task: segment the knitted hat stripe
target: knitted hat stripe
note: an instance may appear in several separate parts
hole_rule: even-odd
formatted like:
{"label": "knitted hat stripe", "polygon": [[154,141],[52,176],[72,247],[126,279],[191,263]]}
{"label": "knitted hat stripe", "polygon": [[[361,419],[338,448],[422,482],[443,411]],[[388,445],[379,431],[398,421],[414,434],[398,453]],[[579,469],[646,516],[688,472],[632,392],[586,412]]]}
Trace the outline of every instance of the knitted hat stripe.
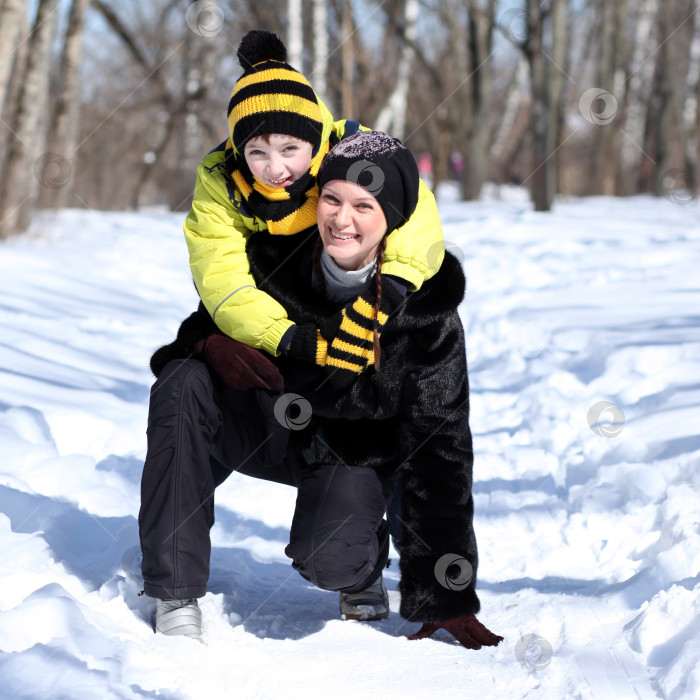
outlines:
{"label": "knitted hat stripe", "polygon": [[291,112],[267,112],[263,114],[253,114],[237,121],[233,135],[235,139],[235,146],[234,151],[242,156],[245,144],[250,139],[269,134],[283,134],[306,141],[312,144],[318,143],[322,137],[322,124],[315,128],[311,121]]}
{"label": "knitted hat stripe", "polygon": [[[260,96],[252,97],[236,105],[230,114],[229,119],[233,118],[237,123],[247,117],[256,116],[260,121],[264,119],[266,114],[287,113],[317,122],[319,126],[318,130],[319,136],[322,130],[322,123],[320,119],[320,113],[317,103],[305,99],[294,95],[276,94],[275,110],[270,110],[269,100],[264,99]],[[272,133],[273,132],[257,130],[259,134]]]}
{"label": "knitted hat stripe", "polygon": [[[270,62],[272,67],[264,70],[258,70],[242,76],[236,83],[232,93],[234,95],[252,84],[263,83],[274,80],[285,80],[292,81],[304,84],[310,88],[310,84],[305,76],[286,64],[275,62]],[[260,66],[264,64],[256,64]]]}
{"label": "knitted hat stripe", "polygon": [[[240,90],[236,90],[232,95],[229,104],[229,113],[239,103],[250,97],[263,95],[273,104],[267,103],[273,108],[280,95],[294,95],[298,97],[303,98],[316,105],[317,113],[317,118],[320,118],[320,110],[318,107],[315,94],[310,86],[303,83],[283,78],[279,78],[274,80],[260,83],[254,83]],[[270,94],[274,89],[274,99],[271,100]]]}

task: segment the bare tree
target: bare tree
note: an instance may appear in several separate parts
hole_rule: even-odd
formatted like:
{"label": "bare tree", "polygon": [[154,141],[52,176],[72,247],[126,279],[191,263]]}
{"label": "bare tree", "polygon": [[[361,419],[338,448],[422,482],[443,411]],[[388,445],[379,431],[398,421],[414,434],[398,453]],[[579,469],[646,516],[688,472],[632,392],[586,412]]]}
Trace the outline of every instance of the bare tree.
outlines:
{"label": "bare tree", "polygon": [[[536,209],[548,210],[557,191],[580,195],[593,192],[624,193],[651,190],[675,168],[700,178],[700,25],[699,0],[590,1],[536,0],[499,4],[494,0],[311,0],[200,0],[92,1],[91,33],[85,35],[80,104],[70,83],[78,63],[79,25],[71,19],[64,47],[54,43],[55,67],[38,77],[50,99],[37,118],[23,111],[31,102],[23,69],[48,53],[39,40],[45,31],[29,33],[26,0],[0,0],[0,90],[3,123],[15,131],[10,158],[9,128],[0,128],[0,159],[7,139],[2,175],[20,172],[2,192],[3,206],[21,190],[31,204],[34,171],[45,185],[43,202],[61,206],[73,186],[74,200],[95,208],[167,204],[172,208],[187,208],[198,160],[227,135],[226,110],[230,89],[240,72],[233,50],[248,29],[265,28],[284,36],[293,65],[306,73],[322,99],[344,116],[403,137],[416,155],[430,153],[434,187],[449,176],[453,152],[463,156],[462,196],[476,199],[486,179],[523,181],[531,188]],[[598,120],[601,102],[592,103],[587,125],[580,95],[568,87],[590,84],[616,100],[615,121]],[[509,12],[528,19],[527,31],[506,41],[494,32],[494,10],[502,7],[498,27]],[[62,190],[49,189],[61,180],[67,160],[72,167],[73,181]],[[80,14],[88,0],[73,0],[60,6]],[[67,130],[79,124],[78,145]],[[7,19],[14,12],[27,31]],[[48,147],[44,142],[44,123],[51,128]],[[42,13],[57,1],[41,0]],[[309,40],[298,49],[300,35]],[[26,157],[26,147],[39,150]]]}
{"label": "bare tree", "polygon": [[685,80],[678,77],[686,75],[690,58],[690,47],[692,39],[692,21],[694,0],[669,0],[661,5],[659,17],[660,37],[661,42],[654,85],[658,94],[656,114],[652,127],[655,160],[656,164],[654,173],[655,189],[658,194],[664,194],[667,187],[666,179],[677,179],[676,171],[687,174],[692,167],[687,161],[686,134],[683,121],[683,105],[685,94]]}
{"label": "bare tree", "polygon": [[80,107],[80,74],[82,50],[82,39],[84,14],[90,0],[72,0],[60,63],[59,76],[59,90],[52,113],[47,142],[52,153],[45,160],[51,160],[51,166],[47,162],[45,167],[54,168],[55,176],[50,179],[46,178],[39,199],[39,205],[60,208],[68,204],[72,190],[72,170],[75,166],[74,157],[79,129]]}
{"label": "bare tree", "polygon": [[656,60],[656,52],[648,56],[648,40],[652,35],[659,9],[659,0],[640,0],[635,19],[630,64],[626,81],[627,94],[626,99],[625,124],[620,154],[622,169],[622,195],[635,193],[638,183],[640,163],[644,158],[649,166],[654,164],[644,148],[645,121]]}
{"label": "bare tree", "polygon": [[505,98],[503,111],[495,132],[489,153],[490,159],[500,164],[505,158],[509,152],[517,114],[523,101],[523,83],[527,76],[528,68],[527,62],[523,56],[518,61]]}
{"label": "bare tree", "polygon": [[[26,62],[27,38],[29,32],[28,13],[25,0],[4,0],[0,5],[0,115],[6,123],[12,120],[11,114],[16,102],[20,85],[19,77]],[[7,128],[1,128],[0,133],[0,165],[4,164],[11,134]]]}
{"label": "bare tree", "polygon": [[315,91],[330,108],[329,101],[327,80],[328,68],[328,46],[329,42],[328,21],[328,11],[326,0],[313,0],[313,67],[310,76]]}
{"label": "bare tree", "polygon": [[299,71],[303,71],[303,50],[304,46],[303,33],[303,15],[302,0],[288,0],[287,10],[288,24],[287,39],[286,44],[289,63]]}
{"label": "bare tree", "polygon": [[[203,111],[203,103],[214,82],[216,56],[213,43],[209,38],[190,33],[187,37],[187,46],[185,62],[183,68],[186,73],[185,91],[181,98],[182,107],[177,109],[178,117],[171,125],[171,134],[177,134],[176,145],[177,151],[173,184],[169,191],[168,203],[171,210],[185,210],[190,209],[196,169],[198,164],[205,152],[203,128],[200,115]],[[156,163],[158,159],[148,158]],[[141,191],[135,191],[137,198]],[[145,163],[151,167],[154,163]]]}
{"label": "bare tree", "polygon": [[551,205],[557,192],[561,190],[560,180],[563,169],[563,160],[561,150],[563,143],[563,136],[565,120],[565,104],[567,80],[571,80],[567,70],[568,66],[568,41],[567,0],[551,0],[551,53],[548,64],[549,120],[548,143],[547,147],[548,157],[554,160],[554,173],[548,179],[548,199]]}
{"label": "bare tree", "polygon": [[355,65],[354,38],[354,25],[353,10],[351,0],[344,0],[342,12],[342,35],[341,40],[342,70],[341,85],[342,83],[341,104],[342,114],[346,117],[352,117],[354,110],[353,89]]}
{"label": "bare tree", "polygon": [[21,37],[21,33],[27,13],[26,0],[3,0],[0,4],[0,108],[4,105],[7,99],[13,62]]}
{"label": "bare tree", "polygon": [[[105,0],[94,0],[94,5],[120,40],[142,75],[141,82],[148,87],[148,110],[156,109],[159,119],[153,127],[150,143],[143,146],[136,177],[131,178],[130,206],[137,208],[145,201],[150,182],[156,173],[166,168],[163,158],[168,148],[173,151],[168,181],[162,196],[172,209],[187,209],[194,185],[194,173],[200,158],[204,155],[202,114],[206,111],[203,106],[214,83],[217,49],[222,44],[214,41],[223,27],[223,17],[214,1],[190,5],[186,17],[182,10],[171,3],[163,3],[157,18],[145,18],[141,24],[129,25]],[[172,24],[178,27],[170,37],[162,29]],[[170,18],[173,13],[180,21],[176,23]]]}
{"label": "bare tree", "polygon": [[527,38],[523,47],[529,65],[532,101],[531,105],[532,161],[532,171],[529,176],[532,199],[536,211],[549,211],[552,203],[550,198],[553,161],[550,158],[549,148],[550,106],[547,88],[547,77],[543,47],[545,12],[538,0],[527,0]]}
{"label": "bare tree", "polygon": [[558,183],[557,167],[558,163],[557,154],[562,144],[561,136],[563,124],[563,102],[565,98],[566,26],[566,0],[550,0],[546,7],[537,0],[526,0],[527,37],[521,46],[528,60],[530,72],[531,100],[532,170],[525,182],[529,182],[532,199],[536,211],[550,211]]}
{"label": "bare tree", "polygon": [[469,75],[470,118],[466,131],[466,141],[468,145],[469,165],[464,170],[462,181],[462,194],[464,199],[478,199],[487,176],[492,114],[492,47],[493,43],[495,0],[467,0],[469,16],[468,52],[470,59],[468,67]]}
{"label": "bare tree", "polygon": [[418,0],[405,0],[403,21],[405,41],[400,55],[395,86],[386,101],[375,122],[376,129],[387,132],[391,131],[392,135],[400,139],[404,139],[408,93],[414,54],[412,44],[416,39],[419,4]]}
{"label": "bare tree", "polygon": [[48,111],[50,50],[56,18],[58,0],[40,0],[29,40],[26,63],[22,72],[21,86],[11,121],[12,138],[8,150],[0,191],[0,237],[23,231],[28,227],[33,209],[39,193],[39,183],[46,175],[45,171],[35,174],[37,160],[45,149],[46,134],[41,130],[42,116]]}
{"label": "bare tree", "polygon": [[700,179],[700,50],[700,18],[697,11],[694,16],[694,31],[691,45],[690,62],[687,85],[688,93],[686,105],[684,112],[684,120],[687,137],[687,161],[692,164],[691,176],[690,180],[696,186]]}
{"label": "bare tree", "polygon": [[596,193],[606,195],[614,195],[616,191],[622,121],[618,113],[623,101],[624,77],[624,64],[627,56],[626,49],[625,19],[627,15],[627,0],[612,3],[599,0],[600,16],[600,38],[596,53],[595,78],[595,88],[605,91],[597,101],[601,104],[600,117],[596,118],[595,104],[592,108],[596,126],[594,133],[594,147],[597,157],[595,163],[593,183]]}

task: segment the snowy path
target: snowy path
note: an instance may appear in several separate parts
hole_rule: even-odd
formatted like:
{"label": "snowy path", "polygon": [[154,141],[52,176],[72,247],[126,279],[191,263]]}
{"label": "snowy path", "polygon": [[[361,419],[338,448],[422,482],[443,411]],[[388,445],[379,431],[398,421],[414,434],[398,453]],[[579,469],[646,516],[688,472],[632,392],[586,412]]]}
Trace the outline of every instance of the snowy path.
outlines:
{"label": "snowy path", "polygon": [[146,366],[152,349],[171,339],[180,319],[195,306],[179,214],[68,212],[36,221],[34,235],[0,244],[0,698],[358,698],[424,698],[460,694],[496,699],[545,698],[700,698],[700,298],[700,207],[647,198],[562,201],[552,215],[534,215],[520,192],[509,192],[507,200],[470,204],[451,202],[448,190],[440,203],[446,238],[464,258],[470,288],[461,312],[467,332],[476,459],[474,484],[483,622],[507,639],[497,648],[469,653],[445,635],[416,643],[404,638],[418,627],[399,618],[396,556],[387,575],[393,614],[381,623],[348,623],[337,620],[337,595],[310,588],[291,568],[284,554],[295,496],[291,489],[234,475],[218,490],[210,591],[202,601],[208,645],[154,636],[148,622],[153,607],[125,571],[133,568],[138,550],[137,517],[150,375]]}

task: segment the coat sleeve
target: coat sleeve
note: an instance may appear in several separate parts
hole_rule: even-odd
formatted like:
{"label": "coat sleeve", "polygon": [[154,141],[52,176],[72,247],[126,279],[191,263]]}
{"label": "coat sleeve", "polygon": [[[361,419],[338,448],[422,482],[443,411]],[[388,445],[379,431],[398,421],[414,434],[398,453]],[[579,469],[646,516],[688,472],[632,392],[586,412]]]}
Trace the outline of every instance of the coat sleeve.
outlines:
{"label": "coat sleeve", "polygon": [[435,198],[422,179],[419,184],[419,197],[416,209],[408,221],[402,226],[390,233],[387,239],[384,262],[382,268],[383,273],[397,276],[409,282],[412,291],[419,289],[423,283],[433,277],[439,269],[444,257],[444,239]]}
{"label": "coat sleeve", "polygon": [[420,331],[413,366],[419,368],[409,374],[403,388],[401,426],[403,488],[401,514],[403,533],[400,551],[401,591],[401,615],[410,621],[435,622],[478,612],[479,602],[476,592],[477,549],[473,526],[472,473],[473,460],[472,441],[469,425],[469,391],[463,326],[457,312],[453,312],[428,328]]}
{"label": "coat sleeve", "polygon": [[292,325],[283,306],[266,293],[258,289],[250,272],[246,250],[246,241],[256,228],[265,227],[255,219],[243,216],[229,196],[225,171],[217,166],[223,156],[215,151],[203,159],[198,169],[192,206],[184,224],[184,231],[190,259],[190,266],[194,281],[204,305],[222,332],[252,347],[265,350],[273,356],[278,354],[277,348],[284,332]]}

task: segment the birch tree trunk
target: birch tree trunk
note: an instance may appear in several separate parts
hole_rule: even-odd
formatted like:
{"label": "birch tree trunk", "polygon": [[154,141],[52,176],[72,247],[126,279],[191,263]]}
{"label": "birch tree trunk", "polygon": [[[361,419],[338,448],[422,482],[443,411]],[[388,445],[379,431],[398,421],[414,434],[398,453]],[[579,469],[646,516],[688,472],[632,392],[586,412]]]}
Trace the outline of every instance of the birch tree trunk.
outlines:
{"label": "birch tree trunk", "polygon": [[[169,206],[172,211],[190,210],[197,166],[205,153],[203,131],[200,116],[203,110],[203,104],[215,79],[216,55],[215,51],[216,43],[211,41],[200,42],[194,35],[188,35],[187,61],[188,65],[186,90],[182,102],[182,107],[178,109],[180,117],[166,127],[170,132],[165,134],[161,147],[161,154],[172,134],[176,135],[178,147],[176,171],[173,184],[169,191]],[[144,178],[144,183],[149,178],[159,159],[160,153],[156,153]]]}
{"label": "birch tree trunk", "polygon": [[[624,21],[627,15],[627,0],[619,0],[614,3],[602,1],[602,34],[596,69],[596,87],[609,93],[613,97],[605,96],[607,112],[615,111],[612,107],[613,99],[617,101],[618,109],[623,104],[625,47]],[[617,191],[616,183],[619,160],[619,152],[621,121],[618,114],[613,114],[611,119],[607,118],[596,124],[594,186],[598,194],[613,196]]]}
{"label": "birch tree trunk", "polygon": [[0,238],[25,230],[28,226],[39,192],[39,180],[46,174],[42,172],[35,174],[36,161],[45,149],[46,134],[41,132],[41,119],[48,109],[48,96],[51,41],[56,19],[58,0],[40,0],[28,45],[26,66],[11,124],[14,137],[10,143],[0,196]]}
{"label": "birch tree trunk", "polygon": [[289,64],[299,71],[303,73],[303,15],[302,0],[288,0],[288,31],[286,44],[287,48]]}
{"label": "birch tree trunk", "polygon": [[[694,185],[700,184],[700,64],[695,68],[698,73],[694,83],[694,88],[692,100],[692,107],[686,117],[687,127],[689,131],[688,148],[688,152],[689,158],[693,164],[693,169],[692,174],[694,178]],[[700,19],[696,13],[695,19],[696,23],[691,52],[691,65],[700,63]],[[700,4],[700,0],[696,1]]]}
{"label": "birch tree trunk", "polygon": [[651,158],[645,151],[644,135],[649,93],[653,78],[656,61],[656,54],[647,56],[649,38],[652,34],[652,28],[655,23],[659,10],[659,0],[641,0],[636,20],[634,41],[629,75],[626,80],[627,86],[625,133],[621,143],[620,160],[621,158],[623,179],[622,194],[632,194],[636,192],[640,162],[645,159],[653,166]]}
{"label": "birch tree trunk", "polygon": [[698,173],[698,122],[700,115],[698,108],[698,93],[700,89],[700,19],[696,11],[694,17],[692,37],[689,54],[689,65],[686,82],[686,97],[683,112],[683,121],[686,149],[685,157],[690,171],[697,183]]}
{"label": "birch tree trunk", "polygon": [[350,0],[344,0],[342,14],[342,46],[341,50],[342,66],[341,101],[342,117],[352,119],[354,112],[353,87],[354,77],[354,65],[353,26],[354,24],[352,10],[352,5]]}
{"label": "birch tree trunk", "polygon": [[327,79],[328,71],[328,46],[329,42],[328,29],[328,14],[326,0],[313,0],[313,68],[311,72],[311,83],[321,100],[331,109],[329,104]]}
{"label": "birch tree trunk", "polygon": [[375,123],[375,129],[382,131],[389,132],[398,139],[404,140],[405,130],[407,101],[414,56],[412,45],[416,38],[419,7],[419,0],[405,0],[404,7],[404,41],[398,66],[396,84],[385,105],[380,112]]}
{"label": "birch tree trunk", "polygon": [[21,38],[21,32],[27,12],[26,0],[1,0],[0,5],[0,109],[6,103],[11,73],[15,55]]}
{"label": "birch tree trunk", "polygon": [[[15,104],[19,80],[12,80],[12,75],[19,73],[26,60],[26,41],[22,41],[29,33],[26,0],[1,0],[0,5],[0,117],[7,121],[12,121],[10,115]],[[0,131],[0,166],[4,165],[10,136],[9,129],[2,127]]]}
{"label": "birch tree trunk", "polygon": [[40,193],[40,205],[61,208],[68,205],[73,187],[72,170],[76,167],[75,154],[79,130],[80,104],[80,74],[82,51],[82,37],[85,11],[90,0],[73,0],[69,14],[59,72],[61,83],[50,125],[47,145],[52,153],[50,166],[55,172],[54,178],[45,178],[44,185]]}
{"label": "birch tree trunk", "polygon": [[518,62],[513,79],[510,84],[506,97],[505,104],[500,122],[495,133],[489,154],[491,159],[498,161],[502,159],[507,149],[508,142],[512,133],[518,109],[522,101],[522,84],[527,76],[528,67],[526,59],[523,57]]}

